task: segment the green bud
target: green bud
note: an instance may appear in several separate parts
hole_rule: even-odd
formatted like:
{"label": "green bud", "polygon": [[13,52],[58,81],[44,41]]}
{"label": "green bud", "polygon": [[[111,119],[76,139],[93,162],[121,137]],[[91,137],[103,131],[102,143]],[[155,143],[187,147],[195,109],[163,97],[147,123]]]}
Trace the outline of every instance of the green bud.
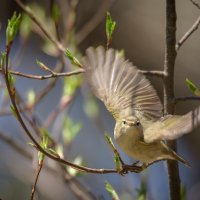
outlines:
{"label": "green bud", "polygon": [[6,60],[6,52],[1,52],[1,67],[3,71],[5,66]]}
{"label": "green bud", "polygon": [[186,83],[188,87],[196,96],[200,96],[200,91],[196,85],[190,80],[187,78],[186,79]]}
{"label": "green bud", "polygon": [[8,23],[6,31],[6,44],[8,45],[12,43],[19,29],[20,24],[21,20],[21,14],[18,15],[18,17],[15,11],[11,19],[8,20]]}
{"label": "green bud", "polygon": [[69,49],[66,49],[65,53],[68,58],[71,62],[71,63],[80,67],[82,67],[81,63],[80,63],[76,57],[74,56],[73,55],[70,51]]}
{"label": "green bud", "polygon": [[112,20],[111,16],[109,12],[107,12],[106,21],[106,31],[107,39],[109,42],[112,38],[112,35],[116,27],[116,22]]}
{"label": "green bud", "polygon": [[115,154],[114,160],[116,168],[118,172],[121,170],[121,166],[119,156],[118,154]]}
{"label": "green bud", "polygon": [[120,199],[117,193],[113,187],[110,183],[106,181],[105,186],[105,188],[113,200],[120,200]]}

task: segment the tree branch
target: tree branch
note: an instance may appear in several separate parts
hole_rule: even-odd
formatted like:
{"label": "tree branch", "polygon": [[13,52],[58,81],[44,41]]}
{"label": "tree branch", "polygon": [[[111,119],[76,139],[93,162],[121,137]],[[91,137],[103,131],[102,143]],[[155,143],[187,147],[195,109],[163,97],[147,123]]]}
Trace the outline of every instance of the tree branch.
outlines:
{"label": "tree branch", "polygon": [[34,195],[36,190],[36,186],[38,181],[39,176],[43,166],[43,161],[41,161],[38,165],[37,171],[36,172],[36,176],[33,186],[31,193],[31,195],[30,200],[33,200],[34,199]]}
{"label": "tree branch", "polygon": [[163,71],[152,70],[148,71],[150,70],[139,70],[139,72],[145,75],[150,76],[155,76],[159,78],[164,78],[165,74],[166,75]]}
{"label": "tree branch", "polygon": [[48,39],[57,47],[60,51],[65,52],[65,49],[62,44],[49,33],[50,32],[46,30],[42,25],[35,15],[29,7],[23,4],[21,0],[15,0],[15,1],[21,8],[24,12],[28,14],[28,15],[37,25]]}
{"label": "tree branch", "polygon": [[190,0],[194,6],[195,5],[198,9],[200,9],[200,5],[196,2],[194,0]]}
{"label": "tree branch", "polygon": [[[21,72],[13,71],[9,71],[10,74],[11,72],[11,74],[23,77],[32,79],[43,80],[53,78],[65,76],[69,76],[76,75],[86,72],[85,71],[84,69],[77,69],[79,70],[75,70],[70,72],[64,72],[60,73],[58,72],[54,72],[48,75],[38,75],[26,74]],[[1,69],[0,69],[1,72],[3,70]]]}
{"label": "tree branch", "polygon": [[[73,193],[81,200],[94,200],[96,199],[94,195],[88,190],[90,189],[85,188],[85,186],[80,183],[76,178],[71,176],[61,164],[61,169],[63,170],[55,170],[55,168],[52,168],[50,164],[46,163],[45,164],[44,169],[49,171],[50,173],[56,175],[54,176],[58,176],[59,175],[57,174],[62,172],[62,176],[61,176],[66,184],[66,186],[70,188]],[[0,132],[0,140],[4,141],[7,144],[17,152],[25,158],[31,161],[33,158],[33,156],[23,147],[14,140],[6,133]]]}
{"label": "tree branch", "polygon": [[176,45],[176,51],[178,51],[185,41],[197,30],[200,24],[200,15],[195,22],[191,27],[183,36]]}
{"label": "tree branch", "polygon": [[[166,75],[164,78],[164,114],[174,114],[174,104],[168,100],[175,98],[174,97],[174,70],[176,55],[176,51],[175,47],[176,43],[176,7],[175,0],[166,0],[166,41],[164,67],[164,71]],[[179,170],[177,161],[167,161],[168,173],[169,184],[170,192],[170,199],[173,200],[180,200],[180,185]],[[171,142],[167,142],[168,146],[174,150],[175,152],[176,150],[176,142],[174,141],[169,141]]]}
{"label": "tree branch", "polygon": [[180,97],[175,97],[173,100],[173,101],[175,104],[181,101],[193,100],[196,101],[196,100],[199,101],[200,99],[200,97],[194,96],[182,96]]}

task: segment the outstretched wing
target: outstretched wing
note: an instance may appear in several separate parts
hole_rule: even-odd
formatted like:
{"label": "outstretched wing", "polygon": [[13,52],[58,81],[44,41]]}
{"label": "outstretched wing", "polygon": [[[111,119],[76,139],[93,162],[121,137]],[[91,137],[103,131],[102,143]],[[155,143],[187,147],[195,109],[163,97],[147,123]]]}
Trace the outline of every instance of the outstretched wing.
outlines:
{"label": "outstretched wing", "polygon": [[83,63],[86,69],[86,77],[94,93],[98,98],[102,100],[107,108],[113,115],[116,120],[120,117],[124,117],[124,115],[138,115],[138,113],[146,116],[151,119],[157,118],[162,116],[162,106],[158,96],[155,90],[148,80],[146,79],[144,75],[139,72],[137,68],[128,61],[115,50],[113,49],[106,50],[101,46],[95,49],[91,47],[86,51],[86,55],[83,60]]}
{"label": "outstretched wing", "polygon": [[149,143],[160,140],[171,140],[176,139],[182,136],[183,135],[188,133],[195,129],[196,127],[200,125],[200,107],[197,107],[197,108],[192,111],[191,111],[186,114],[181,116],[173,115],[169,115],[164,117],[160,120],[156,122],[151,124],[145,131],[144,129],[144,142]]}

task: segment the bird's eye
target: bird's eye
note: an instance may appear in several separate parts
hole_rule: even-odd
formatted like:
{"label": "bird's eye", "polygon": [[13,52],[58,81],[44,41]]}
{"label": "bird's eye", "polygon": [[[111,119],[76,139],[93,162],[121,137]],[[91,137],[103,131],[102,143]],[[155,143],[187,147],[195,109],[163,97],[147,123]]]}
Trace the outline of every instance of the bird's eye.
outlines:
{"label": "bird's eye", "polygon": [[122,125],[126,125],[126,121],[121,122],[124,124]]}
{"label": "bird's eye", "polygon": [[136,126],[140,126],[140,122],[138,120],[136,123]]}

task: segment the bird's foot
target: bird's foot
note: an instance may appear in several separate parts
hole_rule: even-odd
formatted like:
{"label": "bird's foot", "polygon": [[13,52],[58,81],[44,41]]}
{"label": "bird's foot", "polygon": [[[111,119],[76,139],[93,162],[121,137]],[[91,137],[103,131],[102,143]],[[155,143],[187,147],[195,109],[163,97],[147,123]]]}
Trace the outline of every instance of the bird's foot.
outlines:
{"label": "bird's foot", "polygon": [[146,166],[143,162],[142,165],[138,165],[139,162],[137,162],[131,165],[127,165],[127,164],[122,165],[121,169],[118,173],[123,176],[126,174],[128,174],[128,172],[140,173],[142,171],[146,168]]}

